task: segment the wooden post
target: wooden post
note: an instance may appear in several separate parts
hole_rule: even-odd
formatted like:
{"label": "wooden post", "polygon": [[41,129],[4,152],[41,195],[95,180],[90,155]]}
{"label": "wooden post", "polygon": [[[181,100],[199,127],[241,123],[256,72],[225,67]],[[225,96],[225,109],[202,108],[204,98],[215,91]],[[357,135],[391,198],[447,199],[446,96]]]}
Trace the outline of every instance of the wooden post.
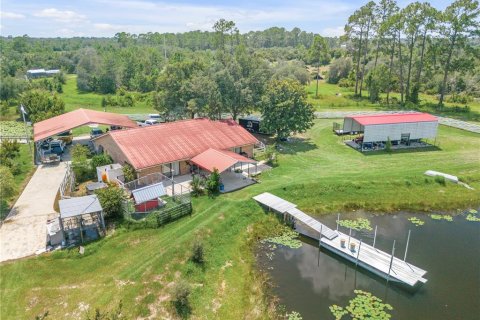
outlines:
{"label": "wooden post", "polygon": [[319,266],[320,253],[321,247],[322,230],[323,225],[321,225],[320,232],[319,242],[319,246],[317,260],[317,266]]}
{"label": "wooden post", "polygon": [[340,216],[340,212],[337,216],[337,220],[336,223],[337,221],[336,227],[336,231],[338,231],[339,227]]}
{"label": "wooden post", "polygon": [[351,233],[351,228],[350,226],[349,235],[347,247],[348,248],[350,243]]}
{"label": "wooden post", "polygon": [[377,224],[375,227],[374,237],[373,244],[373,248],[375,248],[376,239],[377,231]]}
{"label": "wooden post", "polygon": [[356,260],[356,266],[358,266],[358,263],[360,251],[362,243],[362,239],[360,239],[359,247],[358,250]]}
{"label": "wooden post", "polygon": [[80,215],[80,223],[77,216],[77,220],[76,218],[77,222],[78,224],[79,222],[80,231],[81,241],[82,245],[84,242],[83,235],[82,222],[82,218]]}
{"label": "wooden post", "polygon": [[408,251],[409,243],[411,231],[410,229],[408,232],[406,247],[404,257],[404,263],[406,260],[407,253]]}
{"label": "wooden post", "polygon": [[393,244],[391,258],[389,268],[388,274],[387,281],[388,282],[390,278],[390,274],[393,262],[395,250],[395,242],[396,242],[394,239]]}

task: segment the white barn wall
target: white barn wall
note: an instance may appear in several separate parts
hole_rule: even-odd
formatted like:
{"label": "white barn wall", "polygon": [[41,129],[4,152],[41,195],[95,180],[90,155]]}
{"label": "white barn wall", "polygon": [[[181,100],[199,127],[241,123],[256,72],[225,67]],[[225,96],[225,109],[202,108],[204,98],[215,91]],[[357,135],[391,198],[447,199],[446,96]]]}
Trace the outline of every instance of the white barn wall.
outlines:
{"label": "white barn wall", "polygon": [[365,126],[363,142],[367,142],[386,141],[390,138],[390,140],[401,140],[401,134],[405,134],[410,133],[410,139],[426,139],[435,138],[437,134],[438,122],[414,122],[412,123],[382,124],[380,125],[371,125]]}
{"label": "white barn wall", "polygon": [[343,132],[356,132],[363,131],[363,126],[358,123],[351,118],[347,117],[345,119],[344,117]]}

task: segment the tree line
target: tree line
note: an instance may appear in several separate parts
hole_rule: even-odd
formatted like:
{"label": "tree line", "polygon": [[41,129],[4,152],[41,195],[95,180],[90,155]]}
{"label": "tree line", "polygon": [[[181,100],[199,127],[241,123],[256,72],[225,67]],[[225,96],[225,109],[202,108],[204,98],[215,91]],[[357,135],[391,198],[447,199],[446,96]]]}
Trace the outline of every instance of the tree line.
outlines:
{"label": "tree line", "polygon": [[343,78],[345,82],[353,87],[356,95],[361,97],[366,89],[371,100],[378,101],[381,93],[386,93],[386,102],[391,103],[391,92],[400,92],[400,104],[410,103],[417,104],[419,100],[419,93],[424,92],[438,94],[439,107],[443,105],[447,94],[452,94],[452,102],[466,103],[471,97],[480,95],[479,85],[480,53],[478,44],[479,28],[479,3],[475,0],[456,0],[442,11],[435,8],[428,2],[414,2],[401,9],[394,0],[382,0],[378,2],[370,1],[355,11],[349,18],[345,28],[344,41],[347,53],[344,58],[332,64],[331,73],[331,82],[337,83]]}

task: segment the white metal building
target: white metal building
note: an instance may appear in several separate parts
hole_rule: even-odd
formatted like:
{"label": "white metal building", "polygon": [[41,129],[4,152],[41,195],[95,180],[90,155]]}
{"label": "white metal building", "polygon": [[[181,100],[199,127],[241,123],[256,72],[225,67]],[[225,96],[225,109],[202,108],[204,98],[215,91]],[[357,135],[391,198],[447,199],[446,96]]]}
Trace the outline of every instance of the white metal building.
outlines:
{"label": "white metal building", "polygon": [[406,113],[402,114],[390,114],[368,115],[353,116],[344,118],[343,133],[363,133],[363,143],[380,142],[385,142],[389,139],[393,142],[400,142],[408,144],[411,141],[418,141],[421,139],[433,139],[437,136],[438,120],[435,116],[425,113]]}

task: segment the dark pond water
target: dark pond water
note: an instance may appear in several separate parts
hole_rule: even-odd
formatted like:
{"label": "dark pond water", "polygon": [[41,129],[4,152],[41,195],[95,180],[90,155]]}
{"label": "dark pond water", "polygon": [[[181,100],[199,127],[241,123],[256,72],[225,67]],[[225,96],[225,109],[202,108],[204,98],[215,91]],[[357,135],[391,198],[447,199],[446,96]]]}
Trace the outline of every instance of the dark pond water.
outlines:
{"label": "dark pond water", "polygon": [[[259,267],[270,274],[274,287],[274,293],[289,311],[298,311],[305,319],[333,319],[328,307],[333,304],[344,306],[354,297],[353,289],[361,289],[372,293],[395,307],[392,313],[392,319],[463,319],[480,319],[480,223],[466,221],[464,215],[454,217],[453,222],[432,220],[429,216],[415,215],[426,222],[423,226],[416,227],[406,219],[412,214],[383,215],[382,216],[362,215],[371,221],[372,226],[378,225],[376,247],[391,253],[393,239],[397,242],[395,256],[403,258],[408,230],[412,229],[407,261],[429,272],[425,275],[429,282],[413,292],[391,284],[387,285],[386,281],[354,265],[324,251],[319,252],[317,242],[302,238],[303,244],[298,250],[277,245],[271,260],[267,255],[267,249],[261,251],[258,256]],[[373,240],[373,233],[357,233],[355,236],[370,244]],[[335,226],[336,216],[326,216],[318,219],[331,227]],[[352,218],[345,215],[341,219]]]}

